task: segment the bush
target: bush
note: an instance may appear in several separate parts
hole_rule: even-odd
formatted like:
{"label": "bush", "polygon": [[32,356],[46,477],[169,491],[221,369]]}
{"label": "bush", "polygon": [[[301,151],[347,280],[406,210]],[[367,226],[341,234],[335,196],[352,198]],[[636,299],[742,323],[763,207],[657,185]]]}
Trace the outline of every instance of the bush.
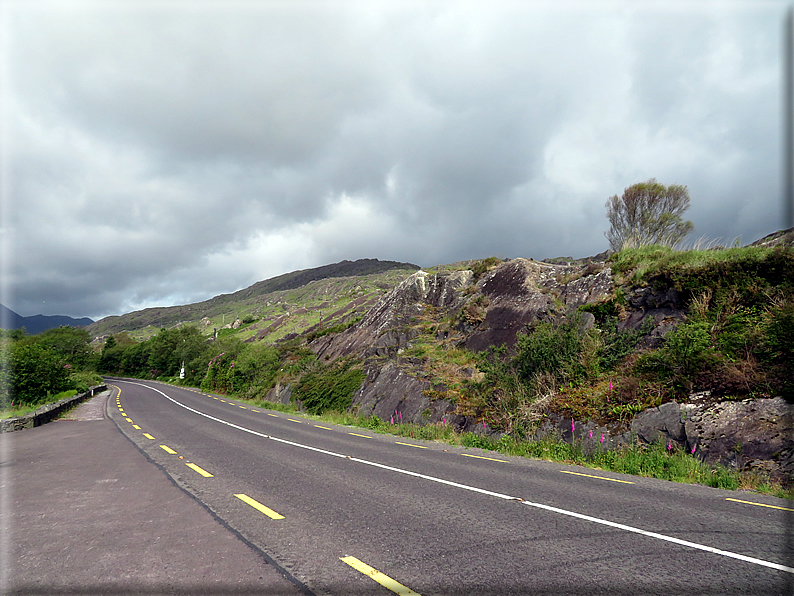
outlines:
{"label": "bush", "polygon": [[72,388],[70,379],[71,365],[65,363],[60,355],[42,345],[19,343],[9,349],[8,392],[6,407],[12,404],[17,405],[35,405],[46,402],[49,396]]}
{"label": "bush", "polygon": [[790,297],[775,309],[771,310],[764,328],[764,333],[761,350],[767,361],[771,363],[772,367],[771,375],[774,388],[790,401],[794,401],[794,299]]}
{"label": "bush", "polygon": [[303,375],[295,391],[295,396],[311,414],[319,414],[327,410],[346,411],[352,404],[353,394],[359,389],[365,378],[363,371],[358,368],[354,368],[352,361],[340,364],[328,365],[317,364],[316,368]]}
{"label": "bush", "polygon": [[598,348],[595,333],[581,331],[581,317],[577,315],[556,325],[548,322],[538,324],[529,333],[517,335],[517,353],[514,360],[517,370],[523,379],[532,380],[543,374],[551,375],[557,382],[579,384],[588,378],[597,374],[597,363],[592,359]]}
{"label": "bush", "polygon": [[473,279],[476,281],[491,269],[501,264],[504,260],[492,256],[478,261],[472,265]]}
{"label": "bush", "polygon": [[663,348],[641,355],[637,362],[637,370],[653,378],[665,380],[679,393],[688,393],[693,390],[697,377],[703,372],[715,367],[720,361],[720,355],[712,348],[708,322],[702,321],[693,321],[691,319],[666,335]]}
{"label": "bush", "polygon": [[103,378],[96,373],[91,371],[79,371],[77,372],[73,372],[70,376],[70,382],[74,390],[78,393],[86,392],[91,386],[101,385],[103,382]]}

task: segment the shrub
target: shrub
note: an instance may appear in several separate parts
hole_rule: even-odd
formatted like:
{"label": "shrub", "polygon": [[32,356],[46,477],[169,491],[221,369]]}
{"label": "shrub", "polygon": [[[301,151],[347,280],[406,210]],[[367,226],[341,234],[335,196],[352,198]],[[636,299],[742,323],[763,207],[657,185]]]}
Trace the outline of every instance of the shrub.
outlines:
{"label": "shrub", "polygon": [[773,386],[790,401],[794,401],[794,298],[790,297],[785,301],[779,304],[777,308],[770,310],[765,324],[761,350],[765,357],[772,365],[771,373]]}
{"label": "shrub", "polygon": [[71,388],[70,374],[71,366],[65,363],[60,355],[49,349],[39,344],[23,344],[13,345],[9,351],[9,367],[8,400],[17,405],[34,405],[46,402],[49,396]]}
{"label": "shrub", "polygon": [[476,281],[491,269],[502,263],[502,259],[501,259],[494,256],[482,259],[473,264],[471,268],[473,273],[473,280]]}
{"label": "shrub", "polygon": [[593,358],[598,348],[595,333],[581,331],[581,316],[577,315],[556,325],[549,322],[537,324],[529,333],[517,335],[517,353],[514,361],[519,374],[525,379],[530,380],[542,374],[550,375],[559,382],[578,384],[597,373],[597,365]]}
{"label": "shrub", "polygon": [[716,366],[721,359],[712,347],[708,323],[704,321],[693,321],[691,319],[666,335],[663,348],[641,355],[637,362],[637,370],[653,378],[665,380],[679,393],[688,393],[692,391],[697,377],[703,372]]}
{"label": "shrub", "polygon": [[362,370],[354,367],[354,362],[350,362],[330,365],[323,365],[318,363],[314,369],[304,374],[297,386],[295,396],[311,414],[319,414],[327,410],[346,411],[352,404],[353,393],[358,390],[364,380],[365,376]]}

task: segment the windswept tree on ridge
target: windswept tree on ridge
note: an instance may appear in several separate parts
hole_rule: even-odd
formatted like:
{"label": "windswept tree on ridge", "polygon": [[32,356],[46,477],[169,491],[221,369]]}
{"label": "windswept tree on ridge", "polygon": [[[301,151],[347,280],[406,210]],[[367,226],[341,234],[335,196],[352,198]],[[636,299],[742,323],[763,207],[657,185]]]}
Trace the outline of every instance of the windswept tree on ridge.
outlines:
{"label": "windswept tree on ridge", "polygon": [[646,181],[627,187],[621,197],[614,195],[608,199],[606,206],[610,229],[605,234],[612,250],[617,252],[622,249],[657,244],[674,247],[694,229],[693,222],[682,220],[682,214],[690,207],[690,199],[687,187],[682,185],[674,185],[666,186],[657,182],[654,177]]}

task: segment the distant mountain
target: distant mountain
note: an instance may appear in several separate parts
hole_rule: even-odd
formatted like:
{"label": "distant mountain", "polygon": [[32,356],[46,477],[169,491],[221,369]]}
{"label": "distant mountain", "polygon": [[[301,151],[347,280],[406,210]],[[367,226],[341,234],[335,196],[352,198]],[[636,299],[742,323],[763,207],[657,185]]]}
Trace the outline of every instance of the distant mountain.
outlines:
{"label": "distant mountain", "polygon": [[260,340],[267,327],[270,340],[292,329],[285,321],[285,316],[297,315],[302,321],[291,321],[303,330],[303,325],[315,325],[321,317],[327,326],[332,321],[338,323],[353,317],[386,291],[420,268],[415,264],[373,259],[360,259],[355,261],[347,261],[289,273],[262,281],[230,294],[222,294],[202,302],[180,306],[154,307],[117,316],[106,317],[92,324],[87,330],[95,337],[101,338],[121,331],[136,332],[135,338],[141,338],[160,329],[184,323],[196,324],[203,321],[202,328],[208,333],[232,323],[237,319],[254,318],[260,321],[260,326],[250,326],[248,334],[253,335],[256,329]]}
{"label": "distant mountain", "polygon": [[62,315],[36,315],[28,317],[21,316],[0,303],[0,328],[9,330],[25,328],[26,332],[31,335],[35,335],[52,328],[56,328],[61,326],[82,327],[88,326],[94,322],[92,319],[86,317],[78,319]]}

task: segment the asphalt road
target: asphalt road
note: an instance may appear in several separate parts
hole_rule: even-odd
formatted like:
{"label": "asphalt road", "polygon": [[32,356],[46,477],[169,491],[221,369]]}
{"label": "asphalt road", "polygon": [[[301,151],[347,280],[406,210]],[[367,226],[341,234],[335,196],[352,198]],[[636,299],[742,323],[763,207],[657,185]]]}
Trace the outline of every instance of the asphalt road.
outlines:
{"label": "asphalt road", "polygon": [[152,382],[110,380],[115,389],[108,406],[111,419],[153,461],[221,520],[315,594],[543,594],[794,594],[793,503],[761,495],[685,485],[388,436],[252,407],[234,400]]}

